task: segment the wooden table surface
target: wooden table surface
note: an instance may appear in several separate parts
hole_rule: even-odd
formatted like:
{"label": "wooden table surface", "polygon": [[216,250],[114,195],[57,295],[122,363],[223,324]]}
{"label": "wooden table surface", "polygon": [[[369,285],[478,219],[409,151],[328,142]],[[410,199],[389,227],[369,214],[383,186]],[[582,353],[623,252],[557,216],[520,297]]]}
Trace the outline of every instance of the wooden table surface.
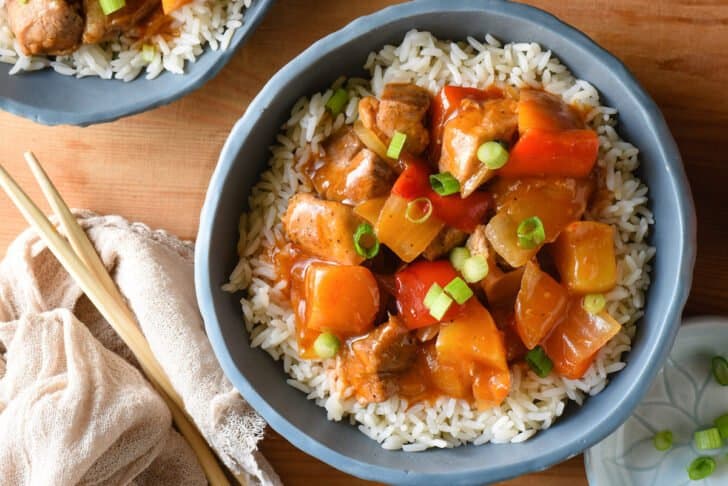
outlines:
{"label": "wooden table surface", "polygon": [[[200,90],[166,107],[108,124],[85,128],[39,126],[7,113],[0,113],[0,162],[27,188],[35,188],[21,157],[22,150],[34,149],[70,205],[116,214],[173,232],[184,238],[194,238],[207,183],[230,128],[269,77],[312,42],[363,14],[371,13],[393,2],[385,0],[316,0],[315,16],[311,16],[311,0],[279,0],[251,38],[219,75]],[[563,0],[559,2],[536,0],[527,2],[546,9],[581,30],[624,61],[662,109],[681,150],[694,193],[699,222],[699,250],[693,286],[686,314],[728,314],[728,211],[728,136],[728,55],[728,3],[724,0]],[[364,484],[298,451],[271,430],[260,446],[286,484]],[[576,458],[542,472],[504,482],[508,485],[587,485],[582,458]],[[10,202],[0,195],[0,250],[26,226]],[[41,201],[40,191],[33,189],[30,195]]]}

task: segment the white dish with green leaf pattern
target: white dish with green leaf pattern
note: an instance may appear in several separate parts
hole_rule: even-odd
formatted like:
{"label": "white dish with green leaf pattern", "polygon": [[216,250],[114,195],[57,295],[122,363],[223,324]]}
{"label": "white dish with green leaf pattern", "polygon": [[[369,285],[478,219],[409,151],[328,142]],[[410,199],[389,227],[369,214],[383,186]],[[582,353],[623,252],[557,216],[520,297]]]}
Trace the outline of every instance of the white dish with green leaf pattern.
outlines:
{"label": "white dish with green leaf pattern", "polygon": [[[700,451],[693,444],[693,433],[697,430],[712,427],[714,419],[728,412],[728,386],[720,386],[712,376],[711,360],[713,356],[728,356],[728,317],[701,317],[686,320],[680,330],[669,357],[647,394],[629,419],[617,430],[601,442],[587,451],[585,457],[588,480],[591,486],[673,486],[684,485],[709,486],[728,485],[728,441],[719,449]],[[690,480],[686,469],[693,460],[701,455],[713,457],[716,462],[715,472],[707,478],[697,481]],[[671,430],[673,435],[672,449],[658,452],[653,443],[655,433],[662,430]]]}

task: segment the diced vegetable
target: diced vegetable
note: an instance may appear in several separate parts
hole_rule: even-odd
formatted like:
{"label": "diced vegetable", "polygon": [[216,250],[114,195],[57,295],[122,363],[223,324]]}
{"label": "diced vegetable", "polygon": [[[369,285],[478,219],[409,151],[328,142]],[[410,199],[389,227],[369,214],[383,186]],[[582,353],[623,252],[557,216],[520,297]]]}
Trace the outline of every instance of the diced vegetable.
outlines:
{"label": "diced vegetable", "polygon": [[149,63],[153,62],[156,53],[156,49],[154,45],[150,44],[144,44],[142,48],[142,58],[144,62]]}
{"label": "diced vegetable", "polygon": [[709,477],[714,471],[716,467],[716,462],[713,458],[706,456],[700,456],[691,462],[691,463],[687,468],[688,475],[691,480],[700,480]]}
{"label": "diced vegetable", "polygon": [[432,203],[427,197],[420,197],[408,202],[405,213],[406,219],[411,222],[417,224],[423,223],[429,219],[433,211]]}
{"label": "diced vegetable", "polygon": [[379,216],[388,198],[389,197],[385,196],[366,200],[354,208],[354,213],[367,221],[373,225],[376,225]]}
{"label": "diced vegetable", "polygon": [[449,258],[451,263],[456,270],[462,271],[466,260],[471,256],[470,252],[467,248],[463,247],[457,247],[450,251]]}
{"label": "diced vegetable", "polygon": [[494,170],[502,168],[507,162],[509,158],[509,154],[505,147],[500,143],[496,141],[489,141],[484,143],[478,148],[477,155],[478,159],[489,169]]}
{"label": "diced vegetable", "polygon": [[488,275],[489,267],[485,258],[481,255],[473,255],[465,260],[461,272],[466,282],[471,283],[475,283],[481,281]]}
{"label": "diced vegetable", "polygon": [[491,218],[487,225],[485,230],[488,240],[495,251],[512,267],[516,268],[525,265],[539,250],[540,246],[527,249],[522,248],[518,242],[518,227],[519,223],[504,212],[500,212]]}
{"label": "diced vegetable", "polygon": [[433,214],[447,225],[465,232],[472,232],[477,225],[483,222],[492,203],[490,195],[484,192],[476,192],[463,199],[457,194],[442,196],[436,193],[431,187],[429,177],[431,172],[424,163],[408,156],[406,166],[392,188],[392,194],[411,200],[421,197],[426,197],[431,200],[433,207]]}
{"label": "diced vegetable", "polygon": [[582,305],[586,311],[592,314],[597,314],[601,312],[606,306],[606,299],[602,293],[598,293],[596,294],[588,294],[583,297]]}
{"label": "diced vegetable", "polygon": [[442,287],[436,283],[433,283],[425,296],[424,301],[423,301],[426,308],[431,309],[433,305],[441,293],[445,293]]}
{"label": "diced vegetable", "polygon": [[314,350],[321,359],[328,359],[334,357],[338,352],[340,345],[340,341],[335,335],[330,332],[323,332],[314,342]]}
{"label": "diced vegetable", "polygon": [[724,386],[728,385],[728,361],[724,358],[720,356],[716,356],[711,359],[712,371],[713,375],[715,379],[720,385]]}
{"label": "diced vegetable", "polygon": [[410,262],[419,256],[433,240],[444,226],[443,222],[434,216],[421,223],[413,223],[406,218],[409,201],[393,193],[387,200],[383,207],[374,230],[380,242],[388,247],[403,261]]}
{"label": "diced vegetable", "polygon": [[473,292],[467,284],[461,277],[456,277],[446,285],[444,289],[457,303],[462,305],[474,295]]}
{"label": "diced vegetable", "polygon": [[697,449],[702,450],[708,450],[722,448],[722,440],[718,428],[713,427],[708,429],[696,431],[694,434],[694,442]]}
{"label": "diced vegetable", "polygon": [[592,363],[597,352],[613,337],[620,331],[621,325],[604,311],[597,315],[592,315],[585,311],[581,304],[581,298],[573,297],[569,303],[566,318],[552,330],[551,334],[543,341],[542,345],[547,355],[553,360],[555,371],[566,378],[573,379],[581,378]]}
{"label": "diced vegetable", "polygon": [[536,345],[536,347],[527,352],[525,356],[525,361],[529,366],[539,377],[544,378],[549,375],[553,367],[553,363],[545,353],[542,347]]}
{"label": "diced vegetable", "polygon": [[187,4],[193,0],[162,0],[162,4],[164,15],[168,15]]}
{"label": "diced vegetable", "polygon": [[525,346],[529,349],[533,349],[565,318],[569,299],[566,289],[547,274],[539,269],[538,265],[532,262],[527,262],[515,306],[516,328]]}
{"label": "diced vegetable", "polygon": [[589,221],[578,221],[570,224],[562,232],[553,247],[553,258],[562,280],[571,292],[582,294],[608,292],[616,285],[617,277],[617,269],[614,245],[614,228],[607,224]]}
{"label": "diced vegetable", "polygon": [[381,158],[386,161],[392,162],[391,161],[387,154],[388,148],[376,134],[362,123],[361,120],[357,120],[353,125],[353,129],[360,141],[370,150],[375,153]]}
{"label": "diced vegetable", "polygon": [[445,315],[440,319],[434,318],[425,304],[425,300],[430,289],[435,284],[442,288],[457,277],[457,273],[448,261],[441,260],[432,262],[420,261],[409,265],[395,274],[395,282],[397,306],[401,319],[410,330],[435,324],[441,320],[452,320],[460,311],[462,306],[455,304],[451,305]]}
{"label": "diced vegetable", "polygon": [[379,307],[380,298],[378,285],[371,271],[362,266],[333,265],[315,262],[308,266],[305,277],[305,302],[306,328],[322,332],[329,331],[343,337],[361,335],[372,329]]}
{"label": "diced vegetable", "polygon": [[475,371],[475,378],[472,389],[474,398],[478,409],[482,411],[492,407],[500,405],[507,396],[510,390],[511,382],[510,374],[509,370],[486,368],[480,368]]}
{"label": "diced vegetable", "polygon": [[354,246],[358,254],[368,259],[375,257],[378,254],[380,245],[372,227],[369,223],[361,223],[357,228],[353,235]]}
{"label": "diced vegetable", "polygon": [[724,440],[728,439],[728,414],[724,414],[719,417],[714,421],[714,425],[719,431],[721,438]]}
{"label": "diced vegetable", "polygon": [[668,450],[672,447],[673,439],[673,433],[669,430],[662,430],[655,434],[653,438],[653,442],[654,446],[657,450],[662,451]]}
{"label": "diced vegetable", "polygon": [[348,94],[346,90],[342,88],[338,88],[332,95],[326,103],[326,108],[333,114],[331,115],[337,116],[345,107],[349,100]]}
{"label": "diced vegetable", "polygon": [[545,240],[545,232],[543,224],[538,216],[532,216],[521,221],[517,228],[518,245],[524,249],[532,249],[541,245]]}
{"label": "diced vegetable", "polygon": [[481,283],[488,299],[488,303],[492,305],[504,305],[513,306],[521,286],[522,278],[525,271],[525,265],[510,272],[504,272],[499,269],[496,264],[489,265],[489,271],[485,278]]}
{"label": "diced vegetable", "polygon": [[447,312],[453,304],[453,298],[448,295],[444,292],[442,292],[432,299],[432,304],[428,309],[431,316],[437,321],[441,321]]}
{"label": "diced vegetable", "polygon": [[105,15],[109,15],[125,7],[126,4],[125,0],[99,0],[99,3],[104,14]]}
{"label": "diced vegetable", "polygon": [[566,103],[559,96],[539,90],[530,90],[524,89],[520,91],[518,106],[518,121],[519,131],[521,135],[531,129],[558,131],[584,128],[584,123],[578,113]]}
{"label": "diced vegetable", "polygon": [[501,97],[502,91],[494,86],[484,90],[481,89],[453,86],[448,85],[443,87],[433,101],[431,107],[431,130],[430,159],[436,161],[439,159],[442,140],[442,133],[445,123],[459,108],[462,100],[467,99],[481,101]]}
{"label": "diced vegetable", "polygon": [[458,193],[460,189],[460,184],[450,173],[446,172],[430,175],[429,178],[430,184],[433,190],[440,196],[446,196]]}
{"label": "diced vegetable", "polygon": [[464,305],[462,310],[453,321],[442,326],[436,342],[437,358],[444,363],[462,366],[476,365],[474,376],[473,393],[480,408],[497,405],[502,402],[509,390],[510,380],[503,337],[494,322],[489,312],[475,299],[471,299]]}
{"label": "diced vegetable", "polygon": [[546,131],[537,129],[530,129],[520,137],[511,149],[508,163],[498,171],[500,176],[508,178],[517,178],[539,176],[554,176],[583,178],[589,175],[596,162],[599,148],[599,141],[595,131],[588,130]]}
{"label": "diced vegetable", "polygon": [[387,150],[387,156],[392,159],[397,159],[399,158],[407,138],[406,134],[395,130],[392,136],[389,146]]}
{"label": "diced vegetable", "polygon": [[544,227],[546,242],[553,242],[568,224],[581,219],[594,187],[593,183],[590,179],[580,180],[569,178],[531,178],[515,180],[501,179],[496,181],[492,186],[498,212],[504,212],[517,222],[535,216],[540,219]]}

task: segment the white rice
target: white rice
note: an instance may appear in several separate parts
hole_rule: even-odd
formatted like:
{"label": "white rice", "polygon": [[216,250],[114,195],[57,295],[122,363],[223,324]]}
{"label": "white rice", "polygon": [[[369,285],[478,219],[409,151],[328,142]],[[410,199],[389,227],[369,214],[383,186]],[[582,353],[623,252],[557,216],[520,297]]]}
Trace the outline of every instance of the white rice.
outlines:
{"label": "white rice", "polygon": [[154,79],[165,71],[183,74],[186,62],[194,62],[204,51],[206,45],[214,51],[224,50],[228,47],[234,33],[244,22],[244,10],[250,6],[252,0],[194,0],[171,14],[174,20],[172,27],[178,29],[179,35],[171,39],[166,39],[161,35],[156,35],[144,42],[155,47],[154,55],[146,59],[140,47],[134,41],[123,36],[115,40],[95,45],[84,45],[70,55],[53,57],[24,55],[8,24],[5,0],[0,0],[0,61],[14,65],[8,72],[12,75],[22,72],[50,68],[61,74],[75,77],[97,76],[103,79],[118,79],[129,82],[143,73],[146,79]]}
{"label": "white rice", "polygon": [[[253,346],[262,346],[275,360],[281,360],[290,384],[324,407],[330,420],[342,420],[345,416],[384,448],[418,451],[433,447],[453,447],[470,441],[475,444],[525,441],[541,429],[549,428],[563,412],[568,399],[581,405],[586,397],[600,392],[607,385],[608,375],[623,368],[622,354],[630,349],[636,321],[643,315],[644,293],[649,285],[650,261],[656,251],[645,242],[653,217],[647,206],[647,187],[633,174],[638,166],[638,148],[620,139],[616,131],[616,109],[600,106],[598,91],[586,81],[576,79],[551,52],[532,42],[502,44],[489,35],[482,42],[472,38],[462,43],[440,42],[428,32],[410,31],[399,46],[385,46],[380,52],[370,54],[365,65],[371,74],[371,82],[359,79],[339,80],[329,90],[298,101],[292,109],[290,120],[283,126],[271,151],[270,167],[253,189],[249,200],[250,212],[241,216],[239,252],[241,258],[225,288],[230,291],[245,290],[242,308]],[[445,84],[484,87],[492,84],[541,88],[560,95],[569,103],[579,103],[588,109],[588,124],[599,133],[600,149],[599,163],[612,198],[599,208],[592,208],[586,217],[608,223],[617,228],[615,241],[618,261],[618,286],[607,295],[609,313],[624,325],[623,330],[602,349],[588,372],[579,380],[564,379],[553,374],[543,379],[524,367],[512,366],[512,390],[503,404],[481,413],[466,401],[440,397],[435,404],[417,403],[409,409],[406,401],[396,396],[378,404],[360,405],[336,381],[332,363],[298,359],[294,316],[284,291],[285,282],[275,282],[276,271],[265,252],[282,237],[281,217],[294,193],[313,190],[299,169],[310,151],[336,129],[355,120],[358,101],[363,96],[380,93],[386,82],[411,81],[435,93]],[[333,121],[324,107],[333,90],[343,85],[351,95],[347,108]]]}

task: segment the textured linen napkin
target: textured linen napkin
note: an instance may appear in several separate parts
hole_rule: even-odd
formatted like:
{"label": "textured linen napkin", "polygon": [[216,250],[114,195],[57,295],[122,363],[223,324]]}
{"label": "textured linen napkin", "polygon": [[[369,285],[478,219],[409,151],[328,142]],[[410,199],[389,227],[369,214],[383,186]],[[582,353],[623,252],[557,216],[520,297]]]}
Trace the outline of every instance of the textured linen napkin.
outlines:
{"label": "textured linen napkin", "polygon": [[[205,478],[190,447],[172,427],[171,416],[162,399],[145,379],[130,352],[35,233],[28,229],[13,242],[0,266],[0,474],[3,484],[21,485],[122,484],[147,485],[205,485]],[[196,304],[193,277],[193,246],[168,234],[115,216],[100,216],[84,210],[76,215],[127,301],[160,364],[184,402],[186,410],[217,454],[228,467],[260,485],[278,485],[281,481],[257,449],[265,425],[223,375],[204,332],[203,323]]]}

